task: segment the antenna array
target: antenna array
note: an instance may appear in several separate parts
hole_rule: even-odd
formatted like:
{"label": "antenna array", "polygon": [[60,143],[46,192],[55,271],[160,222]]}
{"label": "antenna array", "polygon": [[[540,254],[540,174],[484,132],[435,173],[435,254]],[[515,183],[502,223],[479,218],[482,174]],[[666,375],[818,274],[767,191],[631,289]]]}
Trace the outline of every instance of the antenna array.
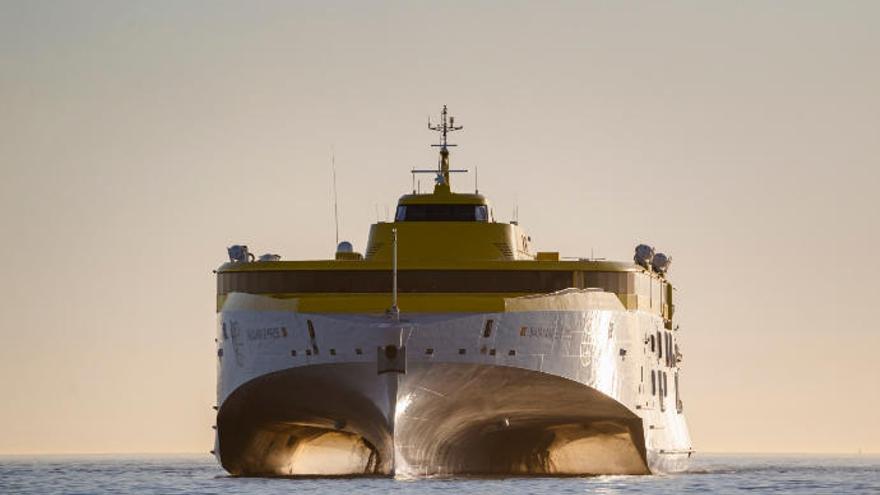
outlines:
{"label": "antenna array", "polygon": [[428,125],[429,129],[439,132],[441,135],[441,139],[440,143],[432,146],[438,147],[438,146],[444,149],[450,146],[456,146],[458,145],[448,143],[447,136],[449,132],[457,131],[463,129],[463,126],[454,126],[454,117],[448,115],[447,105],[444,105],[441,114],[441,123],[433,126],[429,116]]}

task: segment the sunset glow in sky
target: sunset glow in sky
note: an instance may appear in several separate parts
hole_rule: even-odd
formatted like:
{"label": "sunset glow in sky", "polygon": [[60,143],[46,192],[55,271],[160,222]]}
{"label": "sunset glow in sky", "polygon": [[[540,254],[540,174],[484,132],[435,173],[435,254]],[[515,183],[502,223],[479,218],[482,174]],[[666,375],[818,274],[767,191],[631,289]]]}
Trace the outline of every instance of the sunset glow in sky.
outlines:
{"label": "sunset glow in sky", "polygon": [[[494,202],[496,217],[507,222],[515,207],[537,250],[629,260],[634,246],[644,241],[671,255],[683,354],[682,397],[697,451],[747,452],[880,452],[880,327],[874,311],[880,299],[880,81],[880,2],[761,2],[242,2],[2,1],[0,7],[0,256],[4,263],[0,301],[0,454],[99,452],[208,452],[212,447],[215,386],[215,279],[211,271],[226,259],[226,246],[240,243],[290,259],[327,258],[334,251],[329,155],[335,149],[343,237],[362,252],[369,227],[411,189],[410,169],[435,166],[434,136],[424,124],[446,104],[464,130],[454,136],[453,167],[479,168],[480,190]],[[456,175],[453,189],[473,190],[473,175]]]}

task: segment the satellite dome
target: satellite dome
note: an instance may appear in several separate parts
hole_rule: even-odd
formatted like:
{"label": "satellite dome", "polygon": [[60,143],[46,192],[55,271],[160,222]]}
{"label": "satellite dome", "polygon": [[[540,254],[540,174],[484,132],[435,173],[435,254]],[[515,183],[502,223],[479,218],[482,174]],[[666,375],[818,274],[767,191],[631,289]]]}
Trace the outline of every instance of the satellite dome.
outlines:
{"label": "satellite dome", "polygon": [[229,258],[231,262],[238,263],[245,263],[251,261],[253,261],[254,255],[248,251],[248,247],[245,245],[234,245],[227,248]]}
{"label": "satellite dome", "polygon": [[654,248],[648,245],[644,244],[640,244],[635,248],[634,261],[635,263],[647,269],[649,265],[654,257]]}
{"label": "satellite dome", "polygon": [[651,265],[654,271],[660,274],[664,274],[668,271],[672,261],[671,257],[663,253],[656,253],[651,261]]}
{"label": "satellite dome", "polygon": [[353,251],[353,245],[349,242],[347,241],[343,241],[338,244],[337,249],[337,253],[352,253]]}

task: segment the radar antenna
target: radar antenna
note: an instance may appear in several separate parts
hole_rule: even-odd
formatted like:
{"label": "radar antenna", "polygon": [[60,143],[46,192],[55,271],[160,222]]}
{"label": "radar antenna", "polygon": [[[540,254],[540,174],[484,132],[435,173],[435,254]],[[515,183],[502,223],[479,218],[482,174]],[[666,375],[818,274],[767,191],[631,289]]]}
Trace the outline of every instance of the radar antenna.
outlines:
{"label": "radar antenna", "polygon": [[441,134],[441,139],[440,144],[431,145],[435,147],[441,147],[441,152],[449,146],[456,146],[458,145],[448,143],[447,138],[447,134],[450,132],[457,131],[463,129],[463,126],[454,126],[454,117],[448,115],[447,105],[444,105],[441,113],[441,123],[437,125],[432,125],[429,117],[428,128],[438,132]]}
{"label": "radar antenna", "polygon": [[440,158],[437,170],[421,170],[413,169],[412,173],[436,173],[436,181],[435,192],[440,188],[445,188],[448,192],[449,188],[449,174],[457,172],[467,172],[466,169],[451,170],[449,166],[449,154],[448,147],[454,147],[458,145],[448,143],[448,133],[463,129],[463,126],[456,126],[454,123],[454,117],[448,115],[447,105],[444,105],[441,112],[440,124],[432,124],[430,118],[428,120],[428,127],[429,129],[440,133],[440,144],[431,144],[431,147],[440,147]]}

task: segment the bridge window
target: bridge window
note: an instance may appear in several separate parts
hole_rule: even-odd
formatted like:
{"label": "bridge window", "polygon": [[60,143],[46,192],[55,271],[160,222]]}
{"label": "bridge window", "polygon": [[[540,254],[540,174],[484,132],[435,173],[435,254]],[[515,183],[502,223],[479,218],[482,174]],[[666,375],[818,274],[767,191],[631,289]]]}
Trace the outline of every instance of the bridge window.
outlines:
{"label": "bridge window", "polygon": [[420,204],[416,205],[399,205],[395,217],[395,222],[416,221],[471,222],[488,222],[489,217],[488,212],[488,207],[485,205],[439,204]]}
{"label": "bridge window", "polygon": [[[223,295],[232,292],[241,292],[255,294],[298,293],[390,293],[392,284],[391,270],[297,270],[227,272],[218,274],[218,294]],[[398,275],[400,292],[423,293],[449,292],[454,293],[507,292],[538,293],[555,292],[572,286],[573,272],[569,270],[401,270]],[[316,330],[314,322],[310,326]]]}

